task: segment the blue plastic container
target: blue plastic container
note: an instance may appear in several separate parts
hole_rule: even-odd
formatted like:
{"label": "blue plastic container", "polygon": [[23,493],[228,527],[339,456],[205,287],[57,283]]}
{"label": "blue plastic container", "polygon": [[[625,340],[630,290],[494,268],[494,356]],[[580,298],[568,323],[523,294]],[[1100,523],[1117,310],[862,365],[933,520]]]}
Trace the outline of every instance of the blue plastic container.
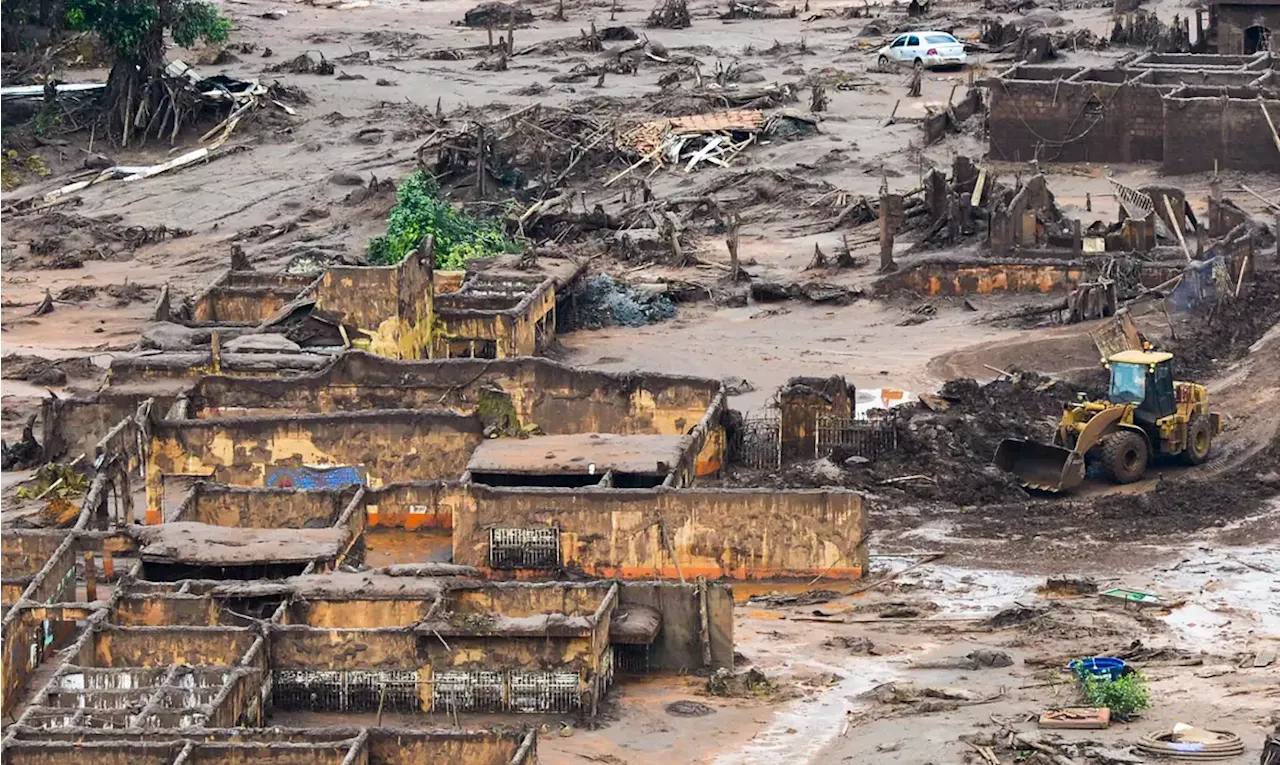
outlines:
{"label": "blue plastic container", "polygon": [[1127,672],[1127,664],[1123,659],[1108,657],[1093,657],[1074,660],[1068,665],[1069,669],[1079,675],[1087,674],[1095,676],[1105,677],[1113,681],[1118,679]]}

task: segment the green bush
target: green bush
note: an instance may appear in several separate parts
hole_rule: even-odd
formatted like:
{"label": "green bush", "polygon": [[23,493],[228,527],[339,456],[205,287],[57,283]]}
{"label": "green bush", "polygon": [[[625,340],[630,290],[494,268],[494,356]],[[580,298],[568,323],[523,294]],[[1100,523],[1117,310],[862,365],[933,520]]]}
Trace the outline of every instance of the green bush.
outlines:
{"label": "green bush", "polygon": [[375,238],[370,244],[367,258],[374,265],[394,265],[399,263],[429,235],[435,236],[435,267],[444,270],[461,270],[469,260],[517,251],[518,247],[506,234],[499,221],[492,219],[476,219],[457,209],[440,197],[440,188],[435,179],[421,171],[416,171],[397,189],[397,203],[390,213],[386,235]]}
{"label": "green bush", "polygon": [[1089,706],[1096,708],[1110,708],[1112,720],[1126,721],[1136,713],[1151,706],[1148,690],[1140,673],[1134,671],[1115,680],[1106,675],[1097,675],[1077,670],[1081,682],[1083,695]]}
{"label": "green bush", "polygon": [[227,40],[232,22],[219,14],[215,5],[199,0],[68,0],[65,12],[65,21],[70,29],[95,31],[120,59],[131,62],[145,60],[149,41],[158,29],[171,31],[174,43],[181,47],[190,47],[201,41],[217,43]]}

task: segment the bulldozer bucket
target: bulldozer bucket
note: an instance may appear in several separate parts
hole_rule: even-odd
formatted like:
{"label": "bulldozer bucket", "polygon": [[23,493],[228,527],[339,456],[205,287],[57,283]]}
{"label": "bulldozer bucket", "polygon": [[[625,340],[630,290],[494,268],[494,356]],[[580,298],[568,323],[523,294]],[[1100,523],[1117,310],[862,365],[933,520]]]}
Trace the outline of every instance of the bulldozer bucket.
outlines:
{"label": "bulldozer bucket", "polygon": [[1056,446],[1014,439],[1005,439],[999,445],[994,460],[995,465],[1016,475],[1024,486],[1036,489],[1055,492],[1069,490],[1081,484],[1085,476],[1085,465],[1083,456],[1074,451]]}

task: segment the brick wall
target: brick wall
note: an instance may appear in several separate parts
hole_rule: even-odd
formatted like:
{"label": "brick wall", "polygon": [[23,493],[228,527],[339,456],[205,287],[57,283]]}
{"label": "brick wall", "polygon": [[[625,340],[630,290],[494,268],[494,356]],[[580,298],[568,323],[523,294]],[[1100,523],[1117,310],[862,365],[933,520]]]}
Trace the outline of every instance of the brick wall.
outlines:
{"label": "brick wall", "polygon": [[[1280,151],[1276,150],[1273,135],[1257,99],[1206,96],[1189,97],[1174,96],[1164,100],[1165,135],[1163,169],[1165,173],[1180,174],[1212,170],[1216,159],[1220,168],[1270,172],[1280,171]],[[1273,120],[1280,121],[1280,100],[1269,99],[1264,102]]]}
{"label": "brick wall", "polygon": [[1263,26],[1274,31],[1280,31],[1280,9],[1274,6],[1234,5],[1220,5],[1218,9],[1217,49],[1219,54],[1245,54],[1245,29],[1254,26]]}
{"label": "brick wall", "polygon": [[1163,114],[1160,88],[1129,83],[1010,80],[1002,80],[992,84],[990,115],[990,153],[992,157],[1013,161],[1028,161],[1036,157],[1036,147],[1040,146],[1040,158],[1049,161],[1078,162],[1119,162],[1160,160],[1163,152]]}

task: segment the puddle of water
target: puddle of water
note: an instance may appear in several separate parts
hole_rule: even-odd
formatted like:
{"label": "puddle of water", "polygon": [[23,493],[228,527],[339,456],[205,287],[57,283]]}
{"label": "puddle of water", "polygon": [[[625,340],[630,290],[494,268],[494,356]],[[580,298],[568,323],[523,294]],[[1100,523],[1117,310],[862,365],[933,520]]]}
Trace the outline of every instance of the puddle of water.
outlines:
{"label": "puddle of water", "polygon": [[[715,760],[716,765],[770,765],[813,762],[843,731],[847,713],[865,707],[856,697],[882,683],[900,680],[906,676],[904,658],[851,657],[845,661],[833,664],[805,658],[783,663],[787,671],[813,671],[834,673],[844,678],[814,697],[798,700],[775,712],[768,725],[748,743],[736,752],[726,753]],[[937,617],[978,615],[993,613],[1018,601],[1027,602],[1035,600],[1035,590],[1044,579],[1003,572],[973,570],[929,564],[899,576],[898,582],[919,585],[921,594],[939,605]],[[877,574],[901,571],[920,559],[912,557],[877,556],[876,561]]]}
{"label": "puddle of water", "polygon": [[1186,604],[1161,617],[1182,640],[1197,646],[1224,647],[1224,642],[1233,642],[1244,648],[1260,638],[1280,639],[1280,550],[1263,548],[1219,548],[1210,550],[1201,549],[1183,555],[1184,560],[1177,568],[1156,574],[1156,586],[1188,599]]}

